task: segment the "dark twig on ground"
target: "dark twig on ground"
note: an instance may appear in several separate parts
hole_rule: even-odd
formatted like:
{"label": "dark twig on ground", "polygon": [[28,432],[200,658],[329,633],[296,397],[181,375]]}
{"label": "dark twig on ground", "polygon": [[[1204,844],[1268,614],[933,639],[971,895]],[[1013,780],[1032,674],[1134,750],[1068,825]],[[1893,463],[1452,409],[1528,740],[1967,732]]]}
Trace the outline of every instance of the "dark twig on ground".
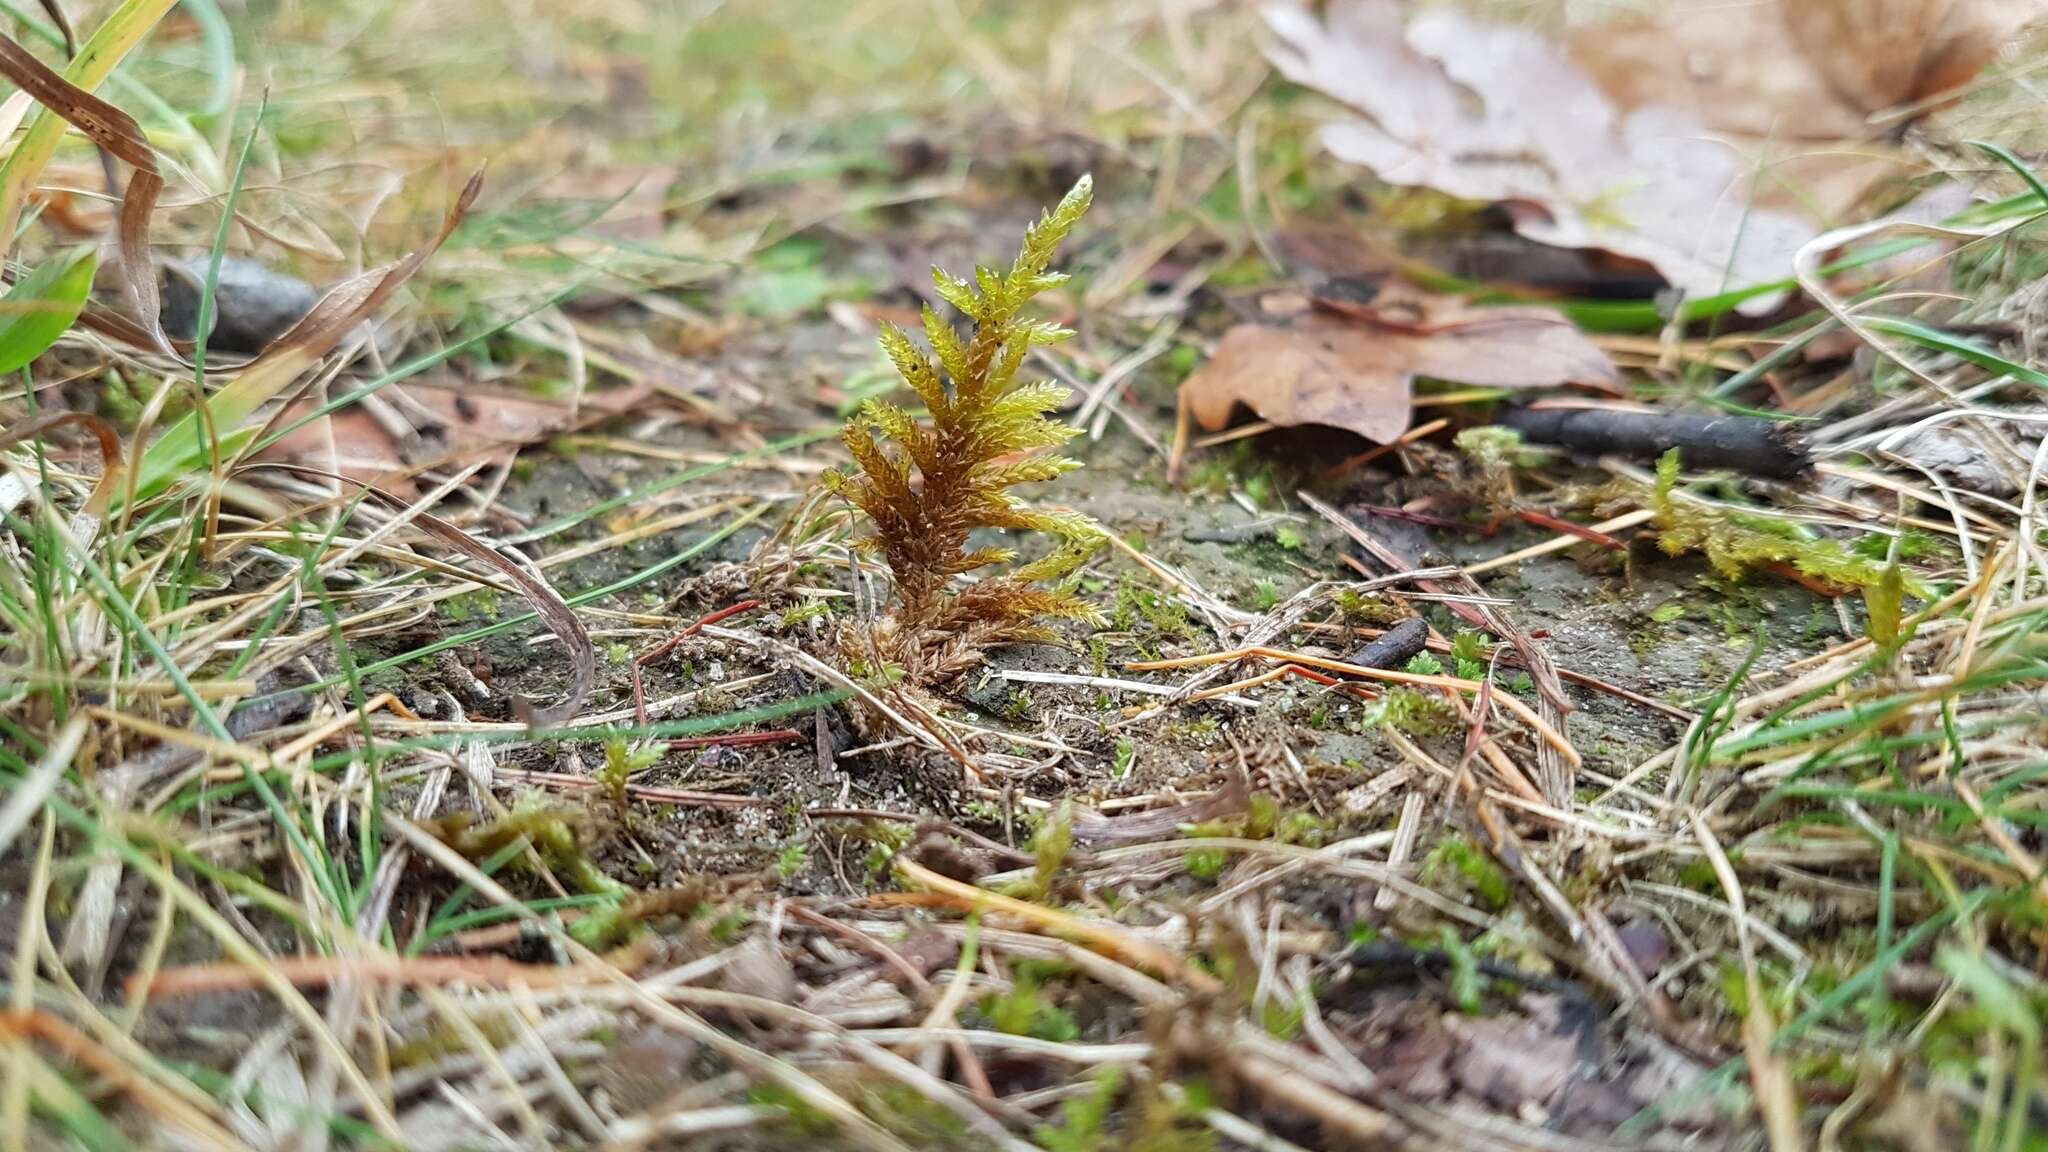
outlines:
{"label": "dark twig on ground", "polygon": [[1429,639],[1430,627],[1421,617],[1412,617],[1398,623],[1360,648],[1350,657],[1349,662],[1361,666],[1385,669],[1405,667],[1409,660],[1423,651]]}
{"label": "dark twig on ground", "polygon": [[1792,478],[1805,474],[1811,465],[1808,449],[1795,424],[1757,418],[1727,415],[1701,416],[1607,408],[1530,406],[1505,408],[1494,417],[1498,425],[1518,431],[1529,442],[1557,445],[1588,454],[1614,454],[1650,460],[1675,447],[1688,467],[1730,468],[1759,477]]}

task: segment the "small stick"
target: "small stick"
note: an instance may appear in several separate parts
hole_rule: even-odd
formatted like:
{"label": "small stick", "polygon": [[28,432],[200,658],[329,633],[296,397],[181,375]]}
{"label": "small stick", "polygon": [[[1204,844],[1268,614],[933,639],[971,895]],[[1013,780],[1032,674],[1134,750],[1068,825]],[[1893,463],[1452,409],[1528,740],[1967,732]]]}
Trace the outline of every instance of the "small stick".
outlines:
{"label": "small stick", "polygon": [[1323,474],[1325,479],[1340,477],[1377,459],[1381,456],[1434,434],[1449,426],[1449,419],[1439,418],[1416,426],[1396,439],[1350,457],[1327,469]]}
{"label": "small stick", "polygon": [[1591,528],[1585,527],[1542,512],[1524,509],[1516,512],[1517,517],[1530,524],[1557,532],[1566,533],[1613,550],[1625,550],[1627,545],[1624,541]]}
{"label": "small stick", "polygon": [[720,746],[733,747],[784,742],[803,738],[803,733],[793,729],[776,729],[765,731],[723,735],[711,735],[681,738],[668,741],[666,746],[671,750],[682,750]]}
{"label": "small stick", "polygon": [[1655,512],[1645,509],[1639,509],[1596,524],[1572,534],[1561,535],[1548,541],[1488,560],[1463,566],[1466,575],[1475,576],[1573,547],[1588,538],[1581,533],[1590,532],[1612,539],[1608,534],[1640,525],[1654,519]]}
{"label": "small stick", "polygon": [[1384,669],[1403,668],[1427,646],[1430,630],[1428,623],[1420,617],[1411,617],[1398,623],[1357,650],[1350,658],[1351,663],[1365,667]]}
{"label": "small stick", "polygon": [[1731,468],[1754,476],[1794,479],[1811,470],[1811,456],[1804,437],[1792,423],[1730,415],[1700,416],[1635,411],[1605,407],[1534,406],[1506,408],[1496,415],[1496,424],[1520,432],[1528,441],[1558,445],[1592,455],[1614,454],[1650,460],[1676,447],[1689,467]]}
{"label": "small stick", "polygon": [[1211,434],[1193,440],[1191,446],[1198,449],[1207,449],[1238,440],[1253,437],[1275,430],[1280,426],[1268,421],[1260,420],[1229,429],[1225,431]]}
{"label": "small stick", "polygon": [[1455,520],[1404,507],[1359,503],[1350,506],[1378,517],[1405,521],[1442,529],[1458,529],[1465,526]]}
{"label": "small stick", "polygon": [[[1557,673],[1562,680],[1605,693],[1682,721],[1690,722],[1697,714],[1620,686],[1586,673],[1558,667]],[[1432,638],[1426,646],[1430,651],[1449,653],[1453,647],[1450,641]],[[1311,631],[1333,632],[1338,630],[1338,625],[1311,623],[1302,626]],[[1531,638],[1542,638],[1542,634],[1531,631]],[[1372,629],[1358,629],[1370,635]]]}
{"label": "small stick", "polygon": [[[1411,790],[1405,797],[1395,830],[1395,839],[1389,850],[1387,865],[1392,869],[1406,864],[1419,836],[1425,800],[1422,792]],[[1391,910],[1398,898],[1398,894],[1393,888],[1381,888],[1374,898],[1374,907],[1381,911]]]}

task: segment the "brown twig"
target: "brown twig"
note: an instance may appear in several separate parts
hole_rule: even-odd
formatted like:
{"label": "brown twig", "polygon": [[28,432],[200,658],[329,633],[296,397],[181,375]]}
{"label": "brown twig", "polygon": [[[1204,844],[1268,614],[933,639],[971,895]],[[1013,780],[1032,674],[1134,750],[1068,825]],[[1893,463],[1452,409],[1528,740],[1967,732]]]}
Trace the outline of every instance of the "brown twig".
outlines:
{"label": "brown twig", "polygon": [[1728,468],[1757,476],[1791,479],[1806,473],[1812,465],[1807,445],[1796,424],[1736,415],[1699,416],[1590,406],[1557,404],[1505,408],[1494,417],[1498,424],[1521,433],[1530,442],[1558,445],[1591,455],[1618,455],[1650,460],[1675,447],[1689,467]]}

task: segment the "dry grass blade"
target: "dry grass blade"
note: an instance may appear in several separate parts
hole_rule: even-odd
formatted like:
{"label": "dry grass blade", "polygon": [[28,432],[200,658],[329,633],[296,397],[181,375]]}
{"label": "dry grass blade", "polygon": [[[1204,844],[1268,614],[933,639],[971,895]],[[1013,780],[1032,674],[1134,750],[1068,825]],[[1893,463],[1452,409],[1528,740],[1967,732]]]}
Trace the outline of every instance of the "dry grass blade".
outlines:
{"label": "dry grass blade", "polygon": [[1177,980],[1195,991],[1212,993],[1220,989],[1213,978],[1190,966],[1167,949],[1112,926],[1080,920],[1068,914],[980,888],[943,876],[899,855],[894,864],[901,876],[958,906],[963,911],[987,911],[1011,916],[1053,935],[1080,943],[1136,966]]}
{"label": "dry grass blade", "polygon": [[[539,989],[604,983],[608,977],[580,968],[525,964],[498,955],[409,957],[384,953],[352,957],[317,956],[276,958],[267,969],[303,989],[319,989],[347,980],[414,986],[453,984],[494,987],[518,985]],[[146,980],[131,981],[129,998],[146,995],[154,1000],[261,987],[263,970],[235,963],[217,963],[162,969]]]}
{"label": "dry grass blade", "polygon": [[0,807],[0,856],[4,856],[15,838],[56,788],[71,764],[87,731],[85,715],[76,715],[58,734],[30,774],[13,791],[6,804]]}
{"label": "dry grass blade", "polygon": [[[541,729],[557,726],[577,713],[587,696],[595,674],[595,651],[586,629],[575,613],[550,586],[522,566],[484,544],[454,524],[421,510],[411,518],[434,538],[498,572],[515,584],[540,618],[562,642],[571,657],[572,681],[562,700],[550,708],[536,709],[522,697],[513,697],[515,711],[530,728]],[[396,512],[406,512],[412,505],[371,485],[317,469],[285,464],[257,464],[242,471],[278,470],[356,486],[370,498]]]}
{"label": "dry grass blade", "polygon": [[134,313],[158,348],[168,353],[172,349],[161,328],[159,289],[149,250],[149,224],[164,183],[154,154],[139,124],[128,114],[70,82],[37,59],[12,38],[0,34],[0,71],[38,102],[78,129],[96,144],[132,167],[133,172],[122,196],[118,220],[118,242],[124,286]]}
{"label": "dry grass blade", "polygon": [[[1461,692],[1477,694],[1486,686],[1480,682],[1447,676],[1420,674],[1364,667],[1305,653],[1292,652],[1265,646],[1250,646],[1239,649],[1191,657],[1126,663],[1124,668],[1134,671],[1164,670],[1234,662],[1254,657],[1291,663],[1360,678],[1411,685],[1454,689]],[[1515,696],[1504,692],[1498,695],[1498,702],[1525,722],[1574,769],[1582,764],[1581,754],[1560,732]]]}
{"label": "dry grass blade", "polygon": [[18,1041],[39,1038],[135,1098],[140,1105],[156,1114],[163,1122],[192,1135],[207,1146],[229,1150],[249,1147],[191,1104],[136,1073],[131,1066],[62,1019],[43,1010],[26,1013],[0,1013],[0,1033]]}
{"label": "dry grass blade", "polygon": [[[81,518],[90,517],[94,529],[103,517],[122,478],[124,456],[118,432],[107,420],[92,413],[67,412],[38,415],[0,432],[0,451],[39,436],[52,429],[71,424],[81,425],[93,435],[99,446],[102,460],[101,473],[80,514]],[[85,543],[85,533],[79,532],[80,544]]]}
{"label": "dry grass blade", "polygon": [[1736,929],[1748,1000],[1742,1031],[1757,1103],[1774,1152],[1799,1152],[1804,1146],[1798,1114],[1798,1096],[1788,1065],[1773,1049],[1775,1026],[1759,975],[1758,963],[1748,930],[1748,917],[1741,884],[1727,855],[1703,818],[1695,816],[1691,827],[1727,897]]}

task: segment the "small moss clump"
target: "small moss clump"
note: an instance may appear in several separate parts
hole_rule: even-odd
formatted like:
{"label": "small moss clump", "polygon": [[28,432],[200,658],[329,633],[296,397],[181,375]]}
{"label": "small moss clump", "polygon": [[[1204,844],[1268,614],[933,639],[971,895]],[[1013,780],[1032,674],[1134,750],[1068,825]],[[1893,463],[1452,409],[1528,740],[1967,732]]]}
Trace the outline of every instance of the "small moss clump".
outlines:
{"label": "small moss clump", "polygon": [[[1797,524],[1777,518],[1691,504],[1678,500],[1675,495],[1680,465],[1678,450],[1673,448],[1660,459],[1650,501],[1662,550],[1672,557],[1699,550],[1721,576],[1737,580],[1753,569],[1781,567],[1817,583],[1851,589],[1873,588],[1884,583],[1887,564],[1834,540],[1809,536]],[[1918,580],[1906,578],[1903,590],[1922,597],[1927,590]]]}

